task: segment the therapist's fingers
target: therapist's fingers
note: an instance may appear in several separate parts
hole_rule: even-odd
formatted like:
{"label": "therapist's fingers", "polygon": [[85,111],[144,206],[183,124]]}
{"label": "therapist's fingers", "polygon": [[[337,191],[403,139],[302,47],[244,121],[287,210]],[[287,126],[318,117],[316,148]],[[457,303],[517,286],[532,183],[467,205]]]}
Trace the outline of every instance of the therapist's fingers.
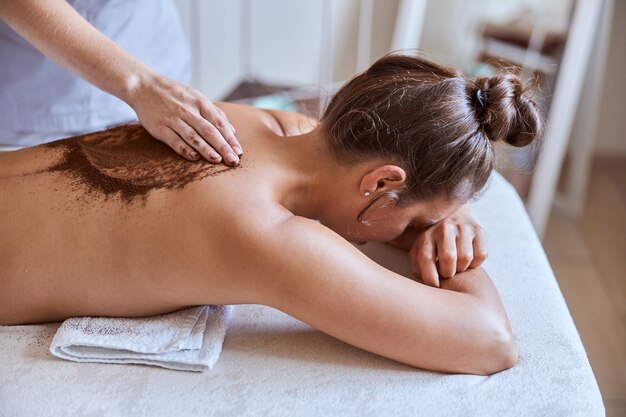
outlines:
{"label": "therapist's fingers", "polygon": [[178,154],[184,158],[191,161],[195,161],[199,159],[200,155],[190,146],[174,131],[169,128],[165,128],[160,135],[160,140],[169,146],[173,150]]}
{"label": "therapist's fingers", "polygon": [[450,278],[455,275],[457,268],[457,255],[456,240],[458,233],[457,227],[455,224],[447,223],[442,223],[438,230],[436,237],[436,251],[438,270],[440,275],[445,278]]}
{"label": "therapist's fingers", "polygon": [[[215,108],[220,114],[224,119],[228,121],[228,118],[226,114],[223,110],[216,106],[215,107]],[[236,130],[234,126],[231,124],[230,126],[233,133],[234,134],[236,134]]]}
{"label": "therapist's fingers", "polygon": [[181,139],[183,139],[186,144],[191,147],[204,158],[208,161],[214,163],[219,163],[223,160],[218,153],[213,148],[209,146],[196,130],[181,120],[177,124],[175,128],[173,128]]}
{"label": "therapist's fingers", "polygon": [[[189,137],[184,136],[185,141],[199,151],[202,148],[207,149],[209,148],[214,151],[229,165],[234,166],[239,163],[239,158],[234,152],[230,145],[226,142],[221,133],[215,126],[203,118],[195,115],[182,120],[188,126],[182,130],[187,131],[187,127],[195,133],[186,133]],[[209,161],[215,161],[212,157]]]}
{"label": "therapist's fingers", "polygon": [[203,100],[200,105],[200,113],[202,117],[210,122],[220,133],[222,137],[227,143],[237,156],[241,155],[243,152],[241,145],[235,136],[233,127],[224,112],[208,100]]}

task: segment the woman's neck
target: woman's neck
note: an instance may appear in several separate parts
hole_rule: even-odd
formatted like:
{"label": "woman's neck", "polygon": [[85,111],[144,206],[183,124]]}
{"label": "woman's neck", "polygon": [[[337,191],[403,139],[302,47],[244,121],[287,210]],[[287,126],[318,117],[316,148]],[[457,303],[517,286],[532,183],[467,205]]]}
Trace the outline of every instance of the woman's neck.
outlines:
{"label": "woman's neck", "polygon": [[332,155],[322,129],[318,127],[313,130],[302,135],[284,138],[279,142],[274,155],[279,162],[281,169],[277,186],[279,202],[295,215],[316,219],[321,219],[333,199],[349,186],[349,182],[354,173],[344,166],[340,165]]}

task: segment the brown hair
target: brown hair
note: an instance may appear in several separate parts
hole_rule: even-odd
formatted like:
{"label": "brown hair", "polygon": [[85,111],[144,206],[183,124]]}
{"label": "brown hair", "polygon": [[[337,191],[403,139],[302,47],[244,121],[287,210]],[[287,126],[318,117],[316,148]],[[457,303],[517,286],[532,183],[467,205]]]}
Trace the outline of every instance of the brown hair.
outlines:
{"label": "brown hair", "polygon": [[[462,201],[472,198],[484,187],[494,166],[495,154],[493,146],[494,142],[503,142],[519,147],[527,145],[540,135],[542,128],[542,119],[536,105],[528,96],[520,78],[508,72],[491,77],[466,78],[457,70],[441,66],[424,58],[391,53],[381,58],[368,69],[347,82],[332,98],[321,119],[332,152],[339,162],[349,165],[374,158],[389,160],[405,169],[407,176],[402,192],[387,194],[395,199],[397,204],[441,197]],[[369,202],[359,215],[359,220],[367,209],[384,194]]]}

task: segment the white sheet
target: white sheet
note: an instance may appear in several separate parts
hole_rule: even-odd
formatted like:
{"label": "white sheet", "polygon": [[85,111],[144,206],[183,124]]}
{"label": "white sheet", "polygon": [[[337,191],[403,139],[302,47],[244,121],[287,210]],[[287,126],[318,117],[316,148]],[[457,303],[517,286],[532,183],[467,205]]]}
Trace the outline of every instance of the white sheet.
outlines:
{"label": "white sheet", "polygon": [[[0,327],[0,416],[118,415],[183,416],[368,416],[572,416],[591,417],[605,415],[602,400],[583,347],[544,253],[520,201],[512,187],[495,174],[489,190],[475,206],[475,213],[487,231],[491,254],[485,265],[500,292],[517,339],[520,358],[517,367],[491,376],[447,375],[415,369],[360,350],[328,336],[276,310],[258,305],[236,306],[227,331],[221,358],[210,372],[195,374],[141,366],[70,363],[53,357],[46,351],[58,324]],[[391,248],[368,244],[365,250],[400,270],[407,267],[405,256]]]}

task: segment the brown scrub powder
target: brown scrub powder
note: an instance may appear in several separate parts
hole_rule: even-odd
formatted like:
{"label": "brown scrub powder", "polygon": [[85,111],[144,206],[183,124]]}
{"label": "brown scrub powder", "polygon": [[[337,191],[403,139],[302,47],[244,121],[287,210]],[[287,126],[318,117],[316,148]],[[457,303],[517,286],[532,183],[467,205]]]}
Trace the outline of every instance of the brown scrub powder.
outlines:
{"label": "brown scrub powder", "polygon": [[179,189],[191,182],[232,169],[224,164],[214,165],[203,159],[196,161],[189,161],[181,157],[166,145],[153,138],[141,125],[133,124],[48,143],[44,147],[63,150],[62,159],[41,172],[57,172],[65,174],[78,186],[90,193],[97,193],[107,198],[118,195],[125,203],[131,203],[139,198],[144,201],[150,191],[157,189]]}

